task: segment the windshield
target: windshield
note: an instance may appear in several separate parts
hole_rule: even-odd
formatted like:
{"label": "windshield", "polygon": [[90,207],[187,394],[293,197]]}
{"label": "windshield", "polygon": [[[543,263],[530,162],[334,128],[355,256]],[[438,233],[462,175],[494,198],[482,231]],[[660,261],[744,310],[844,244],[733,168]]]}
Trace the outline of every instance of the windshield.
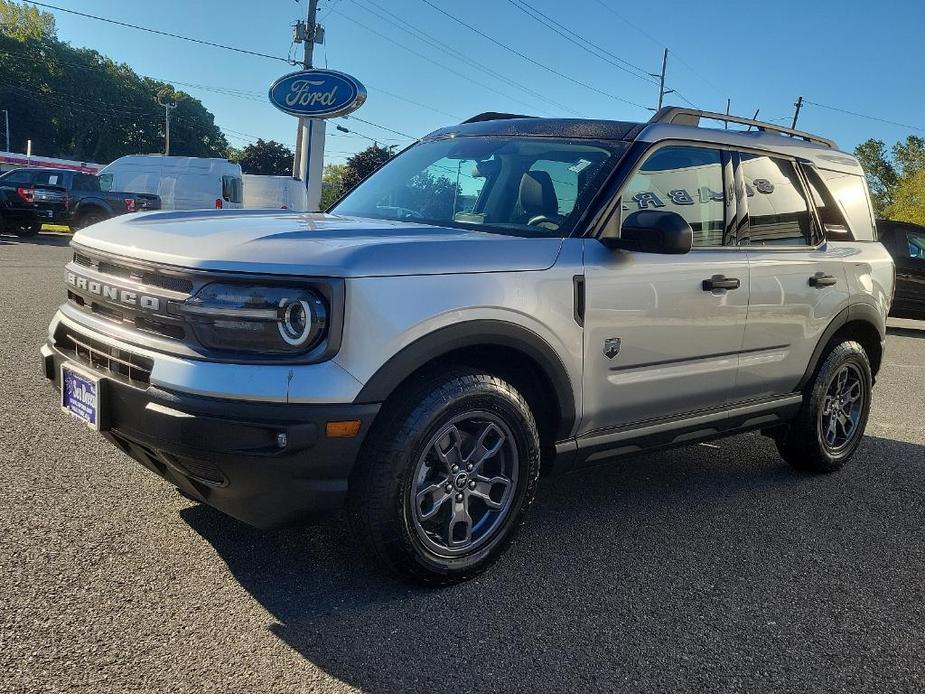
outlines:
{"label": "windshield", "polygon": [[607,173],[613,168],[626,147],[625,143],[554,139],[548,138],[464,137],[430,141],[416,145],[389,162],[345,197],[332,211],[337,214],[385,219],[394,219],[531,236],[567,236]]}

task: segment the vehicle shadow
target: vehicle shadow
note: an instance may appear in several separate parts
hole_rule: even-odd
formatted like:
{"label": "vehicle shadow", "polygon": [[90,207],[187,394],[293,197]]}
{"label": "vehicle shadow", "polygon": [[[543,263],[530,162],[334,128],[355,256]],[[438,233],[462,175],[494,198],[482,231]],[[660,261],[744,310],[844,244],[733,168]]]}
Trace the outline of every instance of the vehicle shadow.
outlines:
{"label": "vehicle shadow", "polygon": [[69,245],[71,240],[71,234],[40,232],[39,234],[29,237],[21,237],[11,234],[0,234],[0,243],[12,245],[27,245],[56,246],[63,247]]}
{"label": "vehicle shadow", "polygon": [[[341,518],[301,530],[257,531],[234,521],[203,505],[182,510],[185,521],[216,549],[240,584],[279,621],[271,630],[310,662],[340,680],[365,691],[400,691],[450,688],[454,691],[696,691],[725,689],[832,690],[836,681],[859,682],[897,666],[883,660],[922,652],[925,636],[913,619],[920,607],[908,584],[918,582],[919,561],[909,551],[925,507],[925,446],[868,436],[851,465],[836,476],[796,473],[777,456],[773,443],[757,434],[620,461],[594,470],[544,479],[517,544],[490,571],[467,583],[441,590],[404,585],[360,564]],[[872,653],[863,635],[888,617],[904,639],[901,650]],[[837,662],[822,655],[838,652]]]}

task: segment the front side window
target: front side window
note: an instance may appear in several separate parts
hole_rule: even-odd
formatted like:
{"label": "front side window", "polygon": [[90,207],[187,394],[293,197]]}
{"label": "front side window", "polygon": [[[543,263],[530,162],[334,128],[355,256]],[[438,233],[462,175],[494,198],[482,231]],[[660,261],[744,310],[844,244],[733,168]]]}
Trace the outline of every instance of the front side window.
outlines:
{"label": "front side window", "polygon": [[746,233],[747,242],[751,245],[814,245],[814,223],[795,164],[789,160],[762,155],[741,153],[741,166],[744,176],[749,218],[749,227]]}
{"label": "front side window", "polygon": [[527,137],[484,137],[451,138],[420,143],[390,161],[345,197],[332,211],[336,214],[381,219],[394,219],[526,236],[567,236],[606,176],[626,149],[626,143]]}
{"label": "front side window", "polygon": [[908,253],[910,257],[925,260],[925,231],[906,231],[906,238],[908,249]]}
{"label": "front side window", "polygon": [[646,209],[666,210],[676,212],[689,223],[693,231],[693,246],[698,247],[723,246],[724,215],[723,170],[720,151],[708,148],[683,146],[665,146],[649,155],[639,169],[628,181],[622,196],[624,218],[631,212]]}

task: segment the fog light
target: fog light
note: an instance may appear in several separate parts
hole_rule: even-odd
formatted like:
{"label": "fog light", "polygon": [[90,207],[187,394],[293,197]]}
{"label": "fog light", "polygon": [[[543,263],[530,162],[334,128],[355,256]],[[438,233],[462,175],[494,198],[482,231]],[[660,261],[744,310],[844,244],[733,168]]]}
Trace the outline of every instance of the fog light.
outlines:
{"label": "fog light", "polygon": [[325,429],[326,436],[331,438],[340,437],[351,437],[356,436],[359,432],[361,424],[360,420],[349,420],[345,421],[331,421],[327,422]]}

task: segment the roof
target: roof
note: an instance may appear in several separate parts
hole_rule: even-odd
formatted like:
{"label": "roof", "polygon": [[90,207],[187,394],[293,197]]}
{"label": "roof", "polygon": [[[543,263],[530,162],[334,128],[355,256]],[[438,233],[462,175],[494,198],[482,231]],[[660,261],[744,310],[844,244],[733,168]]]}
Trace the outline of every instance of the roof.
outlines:
{"label": "roof", "polygon": [[633,140],[642,130],[646,124],[633,122],[570,118],[544,118],[506,114],[501,118],[481,119],[490,114],[481,114],[463,123],[439,129],[425,136],[424,140],[435,139],[452,136],[512,136],[516,135],[618,140]]}

